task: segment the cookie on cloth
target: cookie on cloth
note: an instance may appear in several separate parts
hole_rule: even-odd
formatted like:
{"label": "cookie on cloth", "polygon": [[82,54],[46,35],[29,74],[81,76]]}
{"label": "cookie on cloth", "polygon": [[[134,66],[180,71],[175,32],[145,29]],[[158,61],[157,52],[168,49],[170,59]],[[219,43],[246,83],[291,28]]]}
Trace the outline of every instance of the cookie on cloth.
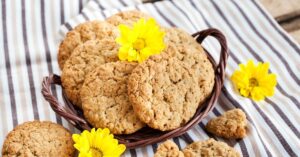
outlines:
{"label": "cookie on cloth", "polygon": [[54,156],[67,157],[71,157],[74,155],[75,151],[73,144],[72,136],[70,132],[62,126],[48,121],[34,121],[30,122],[26,122],[18,126],[11,131],[7,136],[4,142],[2,150],[2,157],[24,156],[29,157],[33,156],[48,157]]}
{"label": "cookie on cloth", "polygon": [[108,17],[106,21],[115,26],[117,26],[121,24],[130,25],[128,26],[134,25],[132,24],[136,22],[140,19],[143,18],[147,19],[151,18],[151,16],[143,12],[136,10],[129,10],[131,11],[126,11],[120,12],[109,17]]}
{"label": "cookie on cloth", "polygon": [[73,51],[76,47],[89,40],[96,39],[110,38],[114,39],[118,36],[118,31],[116,27],[109,23],[104,21],[90,21],[77,25],[73,30],[69,31],[63,41],[60,43],[58,55],[58,62],[60,69],[64,69],[63,68],[66,61],[71,55]]}
{"label": "cookie on cloth", "polygon": [[240,109],[233,109],[226,112],[222,115],[218,117],[211,119],[206,126],[206,130],[211,133],[221,137],[232,139],[238,139],[242,138],[246,136],[246,131],[247,121],[245,113]]}
{"label": "cookie on cloth", "polygon": [[92,71],[87,75],[83,86],[81,90],[82,107],[83,109],[84,115],[88,122],[97,128],[107,128],[114,134],[128,134],[133,133],[142,128],[144,125],[138,118],[135,114],[132,107],[131,103],[129,101],[127,91],[127,80],[132,71],[136,66],[137,63],[132,63],[128,62],[118,61],[104,64]]}
{"label": "cookie on cloth", "polygon": [[67,96],[72,103],[81,108],[80,90],[82,86],[85,79],[86,74],[100,65],[109,62],[113,62],[119,60],[117,55],[119,46],[112,38],[106,38],[99,40],[90,40],[80,45],[74,50],[72,54],[66,62],[63,69],[61,78],[62,82],[62,86],[63,86]]}
{"label": "cookie on cloth", "polygon": [[133,71],[128,80],[128,90],[129,98],[132,103],[135,112],[142,121],[152,128],[165,131],[174,129],[184,125],[192,118],[200,104],[211,94],[214,83],[214,70],[202,47],[190,36],[189,38],[190,42],[189,43],[175,44],[166,39],[166,49],[159,55],[152,56],[147,60],[137,66]]}
{"label": "cookie on cloth", "polygon": [[204,141],[195,142],[187,146],[183,151],[185,157],[240,157],[240,155],[236,150],[225,143],[224,142],[216,141],[213,139],[209,139]]}
{"label": "cookie on cloth", "polygon": [[154,157],[184,157],[183,153],[179,150],[178,146],[172,141],[170,140],[168,140],[158,146],[157,150],[154,155]]}

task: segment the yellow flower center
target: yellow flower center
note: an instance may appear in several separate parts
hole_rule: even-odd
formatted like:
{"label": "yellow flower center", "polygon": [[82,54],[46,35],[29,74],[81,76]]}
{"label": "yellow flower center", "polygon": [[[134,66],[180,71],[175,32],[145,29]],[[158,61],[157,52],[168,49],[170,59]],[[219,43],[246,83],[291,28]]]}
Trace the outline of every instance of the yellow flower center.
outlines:
{"label": "yellow flower center", "polygon": [[259,86],[259,84],[256,78],[250,78],[249,81],[249,85],[251,88]]}
{"label": "yellow flower center", "polygon": [[91,152],[93,157],[102,157],[103,156],[102,152],[99,148],[93,147],[91,147],[90,149],[90,153]]}
{"label": "yellow flower center", "polygon": [[146,45],[145,40],[140,38],[138,38],[133,44],[133,48],[139,51],[143,49]]}

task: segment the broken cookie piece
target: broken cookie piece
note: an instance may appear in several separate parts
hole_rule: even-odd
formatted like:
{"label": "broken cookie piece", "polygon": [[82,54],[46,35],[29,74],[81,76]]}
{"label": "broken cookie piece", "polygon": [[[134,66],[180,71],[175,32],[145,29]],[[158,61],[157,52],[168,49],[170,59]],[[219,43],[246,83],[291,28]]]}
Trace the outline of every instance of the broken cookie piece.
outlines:
{"label": "broken cookie piece", "polygon": [[155,154],[154,153],[154,157],[184,157],[183,153],[181,152],[176,144],[170,140],[166,141],[158,146],[158,148]]}
{"label": "broken cookie piece", "polygon": [[242,138],[246,136],[246,128],[247,122],[245,113],[240,109],[234,109],[224,113],[224,114],[220,116],[210,120],[206,126],[206,130],[214,135],[230,139],[238,139]]}
{"label": "broken cookie piece", "polygon": [[187,146],[183,151],[185,157],[239,157],[240,155],[236,150],[225,143],[224,142],[216,141],[213,139],[209,139],[204,141],[195,142]]}

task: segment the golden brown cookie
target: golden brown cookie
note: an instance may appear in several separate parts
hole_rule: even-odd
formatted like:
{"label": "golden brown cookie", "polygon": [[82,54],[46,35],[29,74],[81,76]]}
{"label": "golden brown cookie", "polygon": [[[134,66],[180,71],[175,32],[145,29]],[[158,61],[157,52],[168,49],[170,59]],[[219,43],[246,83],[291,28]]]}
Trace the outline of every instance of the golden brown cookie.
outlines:
{"label": "golden brown cookie", "polygon": [[242,110],[238,109],[234,109],[226,112],[222,115],[213,119],[210,120],[206,126],[206,130],[211,133],[221,137],[232,139],[238,139],[242,138],[246,136],[246,129],[247,121],[245,113]]}
{"label": "golden brown cookie", "polygon": [[166,34],[165,39],[166,44],[171,46],[176,47],[177,51],[165,51],[165,53],[167,53],[171,55],[172,56],[176,55],[180,60],[184,59],[186,54],[191,54],[198,53],[202,56],[200,60],[197,61],[201,63],[197,63],[199,67],[197,69],[194,67],[198,76],[207,76],[205,77],[198,77],[198,81],[200,85],[200,88],[203,94],[201,98],[201,103],[209,96],[212,91],[214,84],[214,71],[212,67],[212,65],[208,59],[206,54],[204,50],[201,45],[197,43],[193,37],[186,32],[178,28],[172,27],[174,28],[169,28],[165,29]]}
{"label": "golden brown cookie", "polygon": [[130,26],[134,24],[133,23],[137,22],[138,20],[142,18],[149,19],[150,17],[151,16],[147,14],[137,10],[129,10],[131,11],[126,11],[120,12],[109,17],[108,17],[106,21],[115,26],[117,26],[121,24],[130,25]]}
{"label": "golden brown cookie", "polygon": [[86,74],[100,65],[109,62],[113,62],[119,60],[117,55],[119,46],[112,38],[106,38],[99,40],[92,40],[88,41],[83,44],[79,45],[73,52],[65,64],[63,69],[61,78],[63,86],[68,98],[70,99],[72,103],[81,108],[80,90],[83,84]]}
{"label": "golden brown cookie", "polygon": [[166,39],[166,49],[159,55],[153,56],[136,67],[129,78],[128,83],[128,88],[129,98],[132,103],[134,110],[141,120],[149,126],[163,131],[175,129],[187,123],[195,113],[198,107],[211,93],[214,83],[214,71],[202,47],[190,36],[189,42],[180,44],[175,44]]}
{"label": "golden brown cookie", "polygon": [[66,61],[71,55],[74,49],[79,45],[89,40],[96,39],[110,38],[115,39],[118,35],[118,31],[115,26],[104,21],[91,21],[80,24],[72,30],[68,32],[64,40],[60,43],[58,55],[58,60],[59,66],[62,70]]}
{"label": "golden brown cookie", "polygon": [[62,126],[51,122],[45,121],[42,122],[38,121],[34,121],[28,122],[22,124],[18,126],[12,131],[8,134],[4,142],[2,150],[2,157],[13,157],[17,156],[28,157],[32,157],[36,156],[41,157],[51,157],[55,156],[66,157],[73,157],[75,150],[73,146],[73,141],[70,132]]}
{"label": "golden brown cookie", "polygon": [[167,141],[166,141],[158,146],[156,153],[155,151],[154,157],[184,157],[183,153],[180,151],[178,147],[173,141],[169,140]]}
{"label": "golden brown cookie", "polygon": [[97,68],[89,73],[86,77],[84,84],[81,91],[82,105],[85,117],[94,127],[99,128],[107,128],[114,134],[129,134],[135,132],[143,127],[144,125],[138,118],[135,114],[132,107],[131,103],[129,101],[127,91],[127,80],[132,70],[136,67],[136,63],[132,63],[119,61],[120,62],[113,62],[102,65]]}
{"label": "golden brown cookie", "polygon": [[205,141],[203,141],[195,142],[187,146],[183,151],[185,157],[239,157],[240,155],[235,149],[229,146],[225,143],[224,142],[216,141],[213,139],[209,139]]}
{"label": "golden brown cookie", "polygon": [[180,45],[187,45],[194,44],[195,42],[194,38],[192,37],[191,36],[191,35],[184,31],[178,28],[174,27],[170,28],[164,28],[162,29],[166,32],[165,37],[165,42],[170,44],[177,45],[177,46]]}

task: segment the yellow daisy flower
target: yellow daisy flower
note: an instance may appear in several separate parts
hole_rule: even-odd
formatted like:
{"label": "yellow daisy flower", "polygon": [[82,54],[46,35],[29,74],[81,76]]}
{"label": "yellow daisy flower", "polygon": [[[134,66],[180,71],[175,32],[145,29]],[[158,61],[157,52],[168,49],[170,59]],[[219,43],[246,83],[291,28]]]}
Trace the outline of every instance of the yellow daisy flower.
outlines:
{"label": "yellow daisy flower", "polygon": [[120,36],[116,40],[116,42],[122,46],[119,49],[118,56],[120,60],[124,61],[124,60],[141,62],[145,60],[150,56],[155,54],[159,54],[165,47],[164,41],[164,37],[165,33],[161,31],[155,20],[152,18],[148,19],[150,20],[144,20],[146,19],[142,18],[134,24],[132,28],[126,25],[122,24],[118,26],[120,32]]}
{"label": "yellow daisy flower", "polygon": [[126,147],[122,144],[118,144],[118,142],[110,132],[109,129],[105,128],[106,129],[100,129],[100,128],[96,130],[93,128],[90,132],[86,130],[81,133],[82,134],[73,134],[72,137],[75,143],[74,146],[79,152],[79,157],[118,157],[125,151]]}
{"label": "yellow daisy flower", "polygon": [[274,90],[277,83],[275,74],[269,74],[268,71],[269,67],[269,63],[263,63],[259,62],[256,66],[252,60],[249,60],[247,64],[246,65],[242,64],[238,65],[240,69],[235,71],[231,77],[231,79],[238,90],[242,96],[251,98],[254,100],[259,101],[257,100],[262,100],[267,96],[273,96],[274,94]]}

